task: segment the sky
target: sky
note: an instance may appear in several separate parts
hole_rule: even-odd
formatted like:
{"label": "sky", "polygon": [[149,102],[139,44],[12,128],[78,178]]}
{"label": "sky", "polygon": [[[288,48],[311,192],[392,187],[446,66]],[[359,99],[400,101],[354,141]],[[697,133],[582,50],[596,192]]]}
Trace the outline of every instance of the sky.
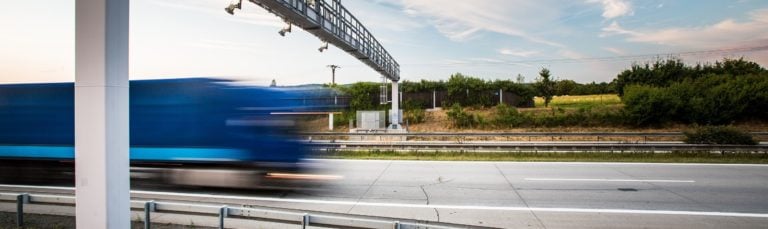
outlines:
{"label": "sky", "polygon": [[[634,64],[672,56],[681,58],[690,63],[712,62],[724,58],[744,57],[768,67],[768,1],[760,0],[502,0],[445,1],[435,0],[341,0],[343,4],[369,29],[401,66],[401,79],[406,80],[444,80],[456,72],[489,80],[500,79],[516,79],[519,73],[530,83],[542,68],[549,68],[556,79],[568,79],[583,83],[610,81],[621,71]],[[381,80],[381,75],[333,45],[327,52],[317,52],[322,42],[312,35],[295,27],[285,38],[277,33],[284,25],[280,19],[248,1],[232,16],[223,11],[231,0],[131,0],[130,19],[130,79],[148,79],[193,77],[216,77],[246,81],[266,85],[274,78],[280,86],[330,82],[331,72],[327,65],[340,65],[336,77],[337,83]],[[74,0],[0,0],[0,83],[47,82],[74,82]]]}

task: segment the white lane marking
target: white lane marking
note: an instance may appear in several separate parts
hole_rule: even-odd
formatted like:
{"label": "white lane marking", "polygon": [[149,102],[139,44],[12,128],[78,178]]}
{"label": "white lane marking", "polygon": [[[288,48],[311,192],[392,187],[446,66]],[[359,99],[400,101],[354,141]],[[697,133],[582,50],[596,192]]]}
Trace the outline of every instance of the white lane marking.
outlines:
{"label": "white lane marking", "polygon": [[441,161],[419,160],[378,160],[370,159],[372,160],[360,159],[304,159],[307,161],[332,162],[366,162],[377,163],[392,162],[415,163],[456,163],[479,164],[497,163],[500,164],[521,164],[544,165],[605,165],[628,166],[638,165],[649,166],[711,166],[734,167],[768,167],[768,164],[734,164],[694,163],[651,163],[629,162],[526,162],[504,161]]}
{"label": "white lane marking", "polygon": [[[343,205],[355,205],[360,206],[383,207],[418,208],[435,209],[479,210],[516,211],[552,212],[563,213],[603,213],[626,214],[644,214],[667,215],[708,216],[737,217],[768,218],[768,213],[723,212],[691,211],[659,210],[616,209],[573,208],[517,207],[464,205],[436,205],[412,204],[345,201],[316,200],[304,199],[292,199],[261,197],[231,196],[225,195],[203,194],[162,192],[150,191],[141,191],[133,190],[131,194],[140,194],[161,196],[192,197],[208,201],[212,199],[247,200],[256,201],[293,203],[316,204]],[[75,188],[67,187],[44,187],[47,188],[65,190],[72,190]],[[0,185],[0,187],[24,187],[41,188],[38,186],[26,186]]]}
{"label": "white lane marking", "polygon": [[524,180],[529,181],[555,181],[578,182],[641,182],[662,183],[694,183],[694,180],[650,180],[628,179],[580,179],[558,178],[524,178]]}
{"label": "white lane marking", "polygon": [[739,217],[768,218],[768,213],[719,212],[693,211],[657,210],[617,209],[570,208],[522,207],[487,206],[465,205],[433,205],[415,204],[393,203],[362,202],[348,201],[313,200],[305,199],[292,199],[261,197],[228,196],[224,195],[200,194],[182,194],[148,191],[131,191],[135,194],[179,196],[201,198],[199,199],[213,198],[239,200],[264,201],[267,202],[280,202],[310,204],[349,205],[379,207],[421,208],[432,209],[483,210],[512,211],[556,212],[561,213],[603,213],[626,214],[644,214],[667,215],[707,216]]}

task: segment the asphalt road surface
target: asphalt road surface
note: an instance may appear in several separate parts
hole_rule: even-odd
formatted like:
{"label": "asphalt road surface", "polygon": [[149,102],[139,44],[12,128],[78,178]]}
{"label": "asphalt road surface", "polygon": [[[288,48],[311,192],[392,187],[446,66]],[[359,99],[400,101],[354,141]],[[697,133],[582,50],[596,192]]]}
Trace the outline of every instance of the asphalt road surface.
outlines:
{"label": "asphalt road surface", "polygon": [[[344,178],[332,182],[325,188],[317,190],[248,194],[237,203],[290,208],[406,218],[505,228],[754,228],[768,228],[768,166],[760,165],[651,164],[613,163],[544,163],[389,161],[320,160],[330,173]],[[191,199],[205,199],[206,195],[190,194]]]}
{"label": "asphalt road surface", "polygon": [[[228,202],[233,205],[249,205],[427,220],[500,228],[768,228],[768,165],[656,164],[630,163],[528,163],[506,162],[452,162],[319,160],[327,169],[328,173],[338,175],[341,179],[329,182],[324,188],[299,191],[229,191],[198,189],[186,190],[180,200],[207,202]],[[161,196],[170,190],[134,192],[134,197],[149,196]],[[177,196],[179,191],[171,190]]]}

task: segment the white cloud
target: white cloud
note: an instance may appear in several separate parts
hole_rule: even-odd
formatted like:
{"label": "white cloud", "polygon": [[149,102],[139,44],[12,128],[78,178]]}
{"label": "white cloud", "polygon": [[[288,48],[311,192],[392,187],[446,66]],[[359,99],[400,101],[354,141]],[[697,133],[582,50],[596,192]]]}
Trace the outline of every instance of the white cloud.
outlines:
{"label": "white cloud", "polygon": [[566,58],[571,59],[581,59],[589,57],[585,55],[575,51],[566,49],[563,49],[558,52],[559,55]]}
{"label": "white cloud", "polygon": [[527,57],[538,54],[540,53],[538,51],[522,50],[502,49],[500,49],[499,52],[500,54],[507,55],[522,57]]}
{"label": "white cloud", "polygon": [[750,17],[755,21],[766,23],[768,23],[768,9],[759,9],[761,10],[757,10],[750,13]]}
{"label": "white cloud", "polygon": [[617,48],[611,47],[603,47],[602,49],[606,51],[610,52],[617,55],[626,55],[626,52],[623,50]]}
{"label": "white cloud", "polygon": [[605,37],[613,35],[625,35],[640,36],[641,34],[637,32],[625,29],[618,24],[618,22],[614,21],[608,26],[603,28],[602,27],[602,32],[599,37]]}
{"label": "white cloud", "polygon": [[504,61],[502,60],[490,58],[471,58],[471,60],[478,61],[482,63],[496,64],[500,63],[504,63]]}
{"label": "white cloud", "polygon": [[603,7],[603,12],[602,16],[607,19],[611,19],[619,17],[633,14],[632,5],[628,1],[624,0],[588,0],[587,3],[600,3]]}
{"label": "white cloud", "polygon": [[406,12],[402,12],[402,8],[388,0],[369,0],[367,1],[348,1],[343,3],[347,9],[351,11],[355,16],[359,20],[368,28],[384,29],[396,32],[407,32],[410,30],[421,28],[427,26],[423,21],[415,20]]}
{"label": "white cloud", "polygon": [[552,1],[501,0],[450,1],[450,4],[437,2],[432,0],[400,0],[404,12],[412,16],[424,17],[442,34],[455,41],[465,41],[476,37],[482,32],[492,32],[520,38],[536,43],[559,47],[563,47],[562,44],[537,36],[530,32],[539,29],[548,23],[556,20],[560,16],[559,3]]}
{"label": "white cloud", "polygon": [[750,20],[741,22],[731,19],[727,19],[711,25],[699,27],[684,27],[674,28],[638,30],[631,30],[622,28],[615,22],[603,29],[603,36],[614,35],[627,35],[627,41],[645,43],[711,49],[737,44],[743,44],[768,39],[768,8],[749,12]]}
{"label": "white cloud", "polygon": [[459,23],[453,22],[442,22],[435,24],[436,29],[442,34],[448,38],[453,41],[465,41],[470,40],[478,36],[478,34],[481,30],[480,28],[472,27],[467,26]]}

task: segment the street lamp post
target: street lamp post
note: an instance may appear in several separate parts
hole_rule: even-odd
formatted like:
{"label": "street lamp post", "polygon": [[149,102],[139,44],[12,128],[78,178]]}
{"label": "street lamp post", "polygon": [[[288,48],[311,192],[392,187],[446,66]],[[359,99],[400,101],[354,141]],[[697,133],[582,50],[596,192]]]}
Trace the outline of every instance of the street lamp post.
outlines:
{"label": "street lamp post", "polygon": [[341,66],[335,65],[328,65],[327,67],[331,69],[332,73],[332,83],[330,84],[335,85],[335,73],[337,68],[341,68]]}

